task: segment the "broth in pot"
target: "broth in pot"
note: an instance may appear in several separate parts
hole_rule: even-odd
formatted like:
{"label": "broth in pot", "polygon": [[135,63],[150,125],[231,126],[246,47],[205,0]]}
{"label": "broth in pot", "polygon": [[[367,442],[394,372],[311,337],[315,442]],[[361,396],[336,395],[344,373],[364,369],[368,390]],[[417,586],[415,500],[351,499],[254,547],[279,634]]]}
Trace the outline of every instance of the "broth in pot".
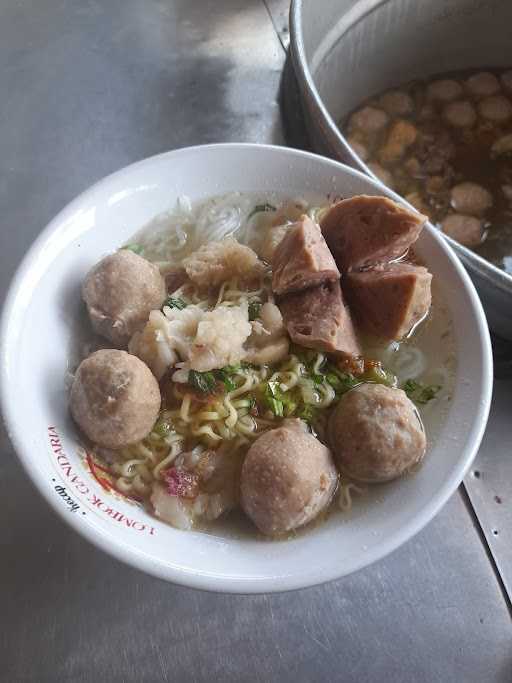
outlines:
{"label": "broth in pot", "polygon": [[473,70],[434,76],[426,80],[411,82],[373,97],[349,116],[340,126],[354,150],[382,182],[398,192],[444,232],[512,275],[512,70]]}

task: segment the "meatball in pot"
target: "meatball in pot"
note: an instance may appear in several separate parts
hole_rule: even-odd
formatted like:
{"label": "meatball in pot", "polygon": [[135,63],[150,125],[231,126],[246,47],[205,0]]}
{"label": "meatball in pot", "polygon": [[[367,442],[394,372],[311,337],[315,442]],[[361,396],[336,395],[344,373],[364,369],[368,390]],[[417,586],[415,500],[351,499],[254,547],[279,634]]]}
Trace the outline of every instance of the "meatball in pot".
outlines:
{"label": "meatball in pot", "polygon": [[140,359],[121,350],[99,350],[84,360],[77,369],[71,389],[70,408],[74,420],[90,440],[100,446],[112,449],[117,449],[138,442],[149,434],[158,416],[161,403],[160,391],[157,381],[147,366]]}

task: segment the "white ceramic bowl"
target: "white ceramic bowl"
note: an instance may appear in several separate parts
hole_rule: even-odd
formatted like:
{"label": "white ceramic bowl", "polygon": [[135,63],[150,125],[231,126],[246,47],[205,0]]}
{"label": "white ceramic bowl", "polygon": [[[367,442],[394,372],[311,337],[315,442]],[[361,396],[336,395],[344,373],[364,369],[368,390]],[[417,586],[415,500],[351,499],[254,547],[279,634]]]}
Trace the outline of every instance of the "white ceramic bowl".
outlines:
{"label": "white ceramic bowl", "polygon": [[440,435],[419,473],[386,486],[383,496],[344,523],[337,516],[290,541],[275,542],[249,538],[231,538],[176,530],[153,518],[138,506],[107,493],[88,473],[80,454],[79,436],[68,414],[65,381],[68,360],[82,312],[79,287],[85,273],[102,255],[117,248],[154,215],[171,207],[179,195],[186,194],[195,199],[229,191],[282,191],[294,196],[313,190],[345,196],[362,193],[395,195],[364,175],[328,159],[292,149],[256,145],[230,144],[181,149],[142,161],[105,178],[71,203],[52,221],[29,250],[12,283],[2,321],[1,387],[3,410],[10,437],[30,478],[55,511],[88,540],[117,558],[148,573],[187,586],[210,590],[248,593],[285,590],[313,585],[346,575],[386,555],[419,531],[437,512],[461,482],[479,446],[488,414],[492,385],[490,341],[482,309],[468,276],[449,248],[433,230],[424,230],[417,250],[442,286],[443,297],[453,316],[460,369],[451,406]]}

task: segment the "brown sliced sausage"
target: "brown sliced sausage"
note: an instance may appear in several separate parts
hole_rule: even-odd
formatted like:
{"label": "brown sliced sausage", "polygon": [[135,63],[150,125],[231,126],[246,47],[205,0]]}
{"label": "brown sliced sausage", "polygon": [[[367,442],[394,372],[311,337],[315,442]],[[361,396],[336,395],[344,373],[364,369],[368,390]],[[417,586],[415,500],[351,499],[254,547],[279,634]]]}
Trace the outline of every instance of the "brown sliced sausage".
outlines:
{"label": "brown sliced sausage", "polygon": [[286,327],[291,338],[294,342],[302,346],[350,357],[361,355],[361,351],[354,329],[348,308],[344,304],[339,282],[330,282],[301,292],[289,294],[282,297],[279,302],[279,307],[283,316]]}
{"label": "brown sliced sausage", "polygon": [[272,258],[273,275],[272,282],[273,290],[277,295],[297,291],[329,281],[335,281],[339,279],[340,275],[333,257],[323,237],[319,226],[308,217],[304,215],[285,235],[277,247]]}
{"label": "brown sliced sausage", "polygon": [[416,241],[427,219],[424,215],[416,213],[385,197],[360,195],[343,200],[332,206],[321,221],[322,232],[341,272],[395,259],[405,253],[412,243]]}
{"label": "brown sliced sausage", "polygon": [[360,272],[351,272],[346,277],[346,294],[357,325],[363,331],[383,339],[396,340],[405,337],[428,312],[431,304],[431,275],[426,268],[406,263],[395,263]]}

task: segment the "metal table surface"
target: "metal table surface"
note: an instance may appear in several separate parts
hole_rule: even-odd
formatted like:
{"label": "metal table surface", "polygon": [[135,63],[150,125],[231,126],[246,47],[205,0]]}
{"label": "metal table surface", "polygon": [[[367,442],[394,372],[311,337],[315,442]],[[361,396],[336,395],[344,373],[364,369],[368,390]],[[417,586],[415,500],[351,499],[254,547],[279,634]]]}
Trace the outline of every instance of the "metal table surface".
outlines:
{"label": "metal table surface", "polygon": [[[86,543],[53,515],[28,483],[3,432],[0,441],[0,681],[319,681],[512,681],[510,605],[504,586],[510,587],[510,504],[502,487],[511,489],[512,467],[503,447],[512,397],[512,381],[499,381],[491,426],[475,469],[481,474],[468,479],[469,497],[462,488],[425,530],[385,560],[338,582],[300,592],[258,597],[215,595],[174,587],[123,566]],[[103,175],[133,161],[173,147],[215,141],[285,142],[277,100],[287,41],[286,2],[277,0],[5,0],[0,5],[0,294],[2,298],[19,259],[42,227],[67,201]]]}

